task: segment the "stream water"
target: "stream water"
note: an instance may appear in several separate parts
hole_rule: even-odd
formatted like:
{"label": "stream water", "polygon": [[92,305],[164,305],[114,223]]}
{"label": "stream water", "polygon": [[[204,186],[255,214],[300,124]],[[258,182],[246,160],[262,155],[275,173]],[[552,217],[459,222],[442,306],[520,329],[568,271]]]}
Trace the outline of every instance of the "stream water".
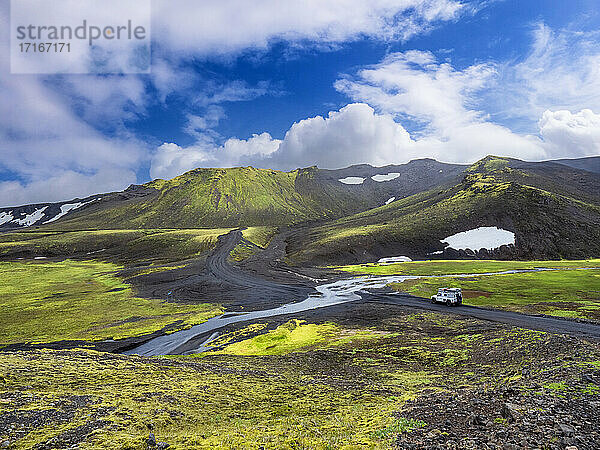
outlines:
{"label": "stream water", "polygon": [[[227,313],[210,319],[203,323],[193,326],[188,329],[157,337],[131,350],[124,352],[124,354],[135,354],[147,356],[199,353],[210,350],[209,344],[218,334],[218,330],[228,325],[240,322],[250,321],[269,317],[296,313],[354,301],[361,299],[359,292],[364,290],[382,288],[391,283],[417,279],[436,278],[461,278],[532,272],[564,270],[575,270],[569,269],[535,268],[537,269],[510,270],[506,271],[472,274],[463,274],[416,276],[386,276],[382,277],[368,276],[355,277],[317,286],[315,294],[311,294],[308,298],[300,302],[288,304],[275,308],[251,312]],[[211,333],[204,342],[192,349],[188,349],[184,352],[177,350],[193,339]]]}

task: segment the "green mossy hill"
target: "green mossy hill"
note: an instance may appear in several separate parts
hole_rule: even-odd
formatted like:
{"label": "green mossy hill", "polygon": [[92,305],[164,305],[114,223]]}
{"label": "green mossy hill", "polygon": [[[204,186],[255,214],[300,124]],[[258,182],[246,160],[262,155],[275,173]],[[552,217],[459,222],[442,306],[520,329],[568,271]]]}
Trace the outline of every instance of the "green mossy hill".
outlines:
{"label": "green mossy hill", "polygon": [[[335,170],[323,170],[316,167],[310,167],[287,172],[249,167],[195,169],[170,180],[159,179],[140,186],[132,186],[125,191],[105,195],[83,208],[74,211],[65,217],[43,227],[48,229],[63,230],[113,228],[175,228],[259,226],[278,226],[318,220],[334,219],[382,205],[391,197],[401,198],[446,183],[464,171],[464,166],[440,163],[432,160],[417,160],[406,164],[380,168],[364,165]],[[398,172],[398,178],[385,182],[375,182],[371,176]],[[348,185],[338,181],[348,176],[360,176],[366,181],[359,185]]]}
{"label": "green mossy hill", "polygon": [[339,191],[325,192],[325,185],[314,177],[315,168],[286,172],[248,167],[223,169],[196,169],[170,180],[156,180],[141,187],[145,195],[122,201],[92,207],[85,211],[73,213],[71,217],[58,222],[53,228],[66,229],[101,226],[111,228],[148,228],[177,227],[184,228],[205,227],[270,226],[339,217],[346,211],[356,212],[361,210],[362,203],[341,184]]}
{"label": "green mossy hill", "polygon": [[[426,258],[445,249],[440,240],[456,233],[484,226],[495,226],[514,232],[516,236],[516,246],[488,256],[525,259],[584,258],[600,255],[600,177],[590,172],[581,171],[553,163],[528,163],[502,158],[488,157],[470,167],[458,183],[447,189],[437,188],[396,201],[388,205],[340,219],[312,229],[309,233],[288,242],[290,260],[297,262],[343,263],[373,261],[382,256],[406,255],[416,259]],[[458,253],[445,256],[458,257]]]}

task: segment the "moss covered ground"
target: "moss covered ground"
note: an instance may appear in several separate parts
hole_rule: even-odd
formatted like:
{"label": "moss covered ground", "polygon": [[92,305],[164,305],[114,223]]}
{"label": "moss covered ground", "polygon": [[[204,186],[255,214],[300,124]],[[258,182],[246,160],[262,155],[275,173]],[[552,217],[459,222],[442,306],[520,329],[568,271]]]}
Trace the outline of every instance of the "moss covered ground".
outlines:
{"label": "moss covered ground", "polygon": [[[478,387],[490,392],[507,384],[518,390],[525,370],[535,378],[531,395],[564,395],[574,388],[578,370],[593,371],[600,354],[598,348],[590,345],[567,360],[565,354],[573,351],[573,342],[545,334],[432,314],[390,311],[388,306],[362,305],[344,320],[361,320],[378,308],[382,318],[379,325],[367,328],[329,321],[285,324],[291,331],[277,334],[278,354],[269,354],[258,337],[270,332],[257,326],[240,355],[216,353],[199,358],[147,358],[113,355],[81,350],[12,352],[0,352],[0,431],[0,442],[8,442],[13,448],[56,447],[144,449],[149,432],[175,449],[213,448],[234,449],[348,449],[393,447],[398,438],[429,426],[427,421],[401,413],[407,402],[427,393],[447,393],[459,387],[463,393]],[[307,346],[299,346],[295,329],[305,336],[326,335],[325,340],[299,339]],[[343,340],[349,335],[377,333],[378,339]],[[496,422],[491,428],[505,426]],[[596,396],[593,392],[580,395]]]}
{"label": "moss covered ground", "polygon": [[420,261],[383,266],[374,264],[343,267],[339,269],[351,273],[362,273],[372,275],[426,275],[478,274],[518,269],[555,268],[562,270],[496,275],[487,275],[465,278],[456,278],[452,277],[410,280],[392,284],[393,289],[426,298],[435,294],[440,287],[459,287],[463,289],[464,303],[479,306],[502,308],[527,313],[540,313],[564,317],[600,320],[600,259],[575,261]]}
{"label": "moss covered ground", "polygon": [[137,264],[143,261],[157,262],[174,261],[195,257],[213,248],[217,242],[218,236],[228,233],[231,228],[218,228],[214,229],[149,229],[127,230],[101,230],[40,232],[32,231],[5,233],[0,235],[0,256],[5,258],[28,257],[64,257],[73,255],[116,260],[122,262],[133,262]]}
{"label": "moss covered ground", "polygon": [[[263,323],[254,323],[240,330],[222,335],[208,345],[215,350],[195,356],[205,356],[217,354],[224,354],[244,356],[277,355],[283,355],[299,350],[319,349],[349,344],[391,336],[390,332],[383,332],[372,329],[346,329],[330,322],[320,324],[308,323],[303,320],[293,319],[272,330],[261,333],[268,325]],[[256,335],[245,339],[243,338],[252,334]]]}
{"label": "moss covered ground", "polygon": [[529,261],[508,261],[486,260],[440,260],[416,261],[386,265],[374,264],[365,264],[335,267],[335,269],[354,274],[363,274],[383,276],[388,275],[443,275],[496,272],[511,270],[526,270],[540,268],[572,268],[593,267],[600,268],[600,259],[590,259],[586,260]]}
{"label": "moss covered ground", "polygon": [[170,326],[176,329],[200,323],[223,311],[218,305],[210,304],[187,305],[168,303],[163,300],[138,298],[130,285],[117,275],[122,266],[107,262],[66,260],[59,262],[0,262],[0,344],[53,342],[63,340],[80,340],[93,341],[105,339],[117,339],[148,334]]}
{"label": "moss covered ground", "polygon": [[[92,227],[124,228],[211,227],[266,226],[296,223],[308,220],[325,218],[332,214],[322,203],[322,195],[311,195],[300,191],[298,185],[310,180],[308,169],[286,172],[248,167],[224,168],[199,168],[169,180],[155,180],[144,185],[147,195],[127,202],[116,202],[106,208],[84,214],[67,217],[54,226],[64,229],[84,229]],[[340,201],[348,200],[346,195]]]}

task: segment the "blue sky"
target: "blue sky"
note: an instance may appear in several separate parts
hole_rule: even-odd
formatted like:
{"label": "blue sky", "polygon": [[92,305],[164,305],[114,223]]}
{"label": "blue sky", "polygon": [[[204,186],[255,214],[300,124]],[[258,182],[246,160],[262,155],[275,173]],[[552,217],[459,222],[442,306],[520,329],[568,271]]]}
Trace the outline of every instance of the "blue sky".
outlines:
{"label": "blue sky", "polygon": [[[2,34],[0,89],[2,100],[0,119],[0,206],[67,199],[118,189],[158,177],[169,178],[196,167],[250,165],[288,170],[303,166],[340,167],[358,163],[381,165],[425,157],[451,162],[472,162],[490,153],[532,160],[600,155],[600,18],[596,1],[518,0],[405,0],[259,1],[223,0],[206,2],[153,0],[152,74],[124,75],[11,75],[7,64],[8,34]],[[8,9],[0,9],[0,26],[8,29]]]}

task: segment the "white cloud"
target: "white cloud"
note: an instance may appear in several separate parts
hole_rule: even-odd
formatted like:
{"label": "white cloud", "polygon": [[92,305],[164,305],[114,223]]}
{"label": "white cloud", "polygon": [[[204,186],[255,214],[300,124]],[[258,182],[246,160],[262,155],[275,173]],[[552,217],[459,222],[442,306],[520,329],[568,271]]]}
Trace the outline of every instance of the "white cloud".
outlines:
{"label": "white cloud", "polygon": [[25,183],[13,181],[0,182],[0,205],[7,206],[17,206],[25,204],[59,201],[76,198],[81,198],[101,192],[119,191],[136,181],[135,172],[129,170],[105,168],[88,175],[76,171],[62,170],[47,178],[35,178]]}
{"label": "white cloud", "polygon": [[378,165],[407,160],[418,156],[414,151],[414,143],[405,129],[394,121],[390,114],[376,114],[373,108],[363,103],[348,104],[338,111],[330,112],[327,117],[317,116],[294,123],[287,133],[278,151],[274,153],[271,162],[277,167],[292,168],[317,164],[321,167],[334,168],[360,163],[368,162]]}
{"label": "white cloud", "polygon": [[507,128],[489,121],[486,114],[478,108],[480,92],[492,83],[496,74],[495,67],[490,64],[477,64],[458,71],[448,63],[440,63],[430,52],[409,51],[389,55],[380,64],[358,71],[356,77],[346,77],[336,82],[336,88],[356,101],[364,101],[383,113],[392,115],[399,120],[408,119],[422,124],[424,129],[414,137],[415,143],[410,154],[431,157],[450,162],[470,162],[490,154],[498,154],[526,159],[538,159],[546,156],[540,138],[518,135]]}
{"label": "white cloud", "polygon": [[336,89],[346,94],[356,101],[364,101],[375,107],[380,111],[422,122],[438,130],[443,130],[478,119],[483,114],[467,107],[475,101],[473,95],[488,84],[496,72],[491,64],[478,64],[459,72],[447,63],[439,63],[431,52],[410,51],[402,53],[394,53],[386,57],[381,63],[358,71],[356,78],[347,77],[337,81],[335,85]]}
{"label": "white cloud", "polygon": [[268,133],[253,136],[247,140],[230,138],[222,145],[216,145],[212,139],[199,140],[196,145],[185,148],[172,144],[163,144],[157,151],[152,162],[151,173],[153,177],[170,178],[197,167],[226,167],[251,164],[258,167],[275,168],[286,170],[314,165],[324,168],[335,168],[364,163],[379,165],[403,163],[417,158],[430,157],[446,162],[469,163],[490,154],[508,156],[528,160],[595,155],[600,151],[600,117],[587,110],[574,115],[566,111],[546,112],[540,122],[540,136],[520,135],[503,126],[485,121],[464,122],[459,126],[445,129],[443,136],[435,132],[414,138],[389,113],[376,113],[372,107],[363,103],[354,103],[329,113],[326,117],[318,116],[302,120],[292,125],[282,140],[273,139]]}
{"label": "white cloud", "polygon": [[486,97],[495,114],[529,124],[533,128],[545,110],[561,110],[578,111],[585,109],[600,111],[600,32],[585,32],[566,29],[554,30],[541,22],[533,29],[531,49],[521,61],[510,61],[497,66],[500,74],[497,86]]}
{"label": "white cloud", "polygon": [[198,141],[195,145],[183,148],[173,143],[164,143],[157,149],[152,158],[150,172],[152,179],[161,178],[166,179],[171,178],[198,167],[229,167],[243,164],[247,157],[259,166],[261,160],[276,151],[279,147],[281,141],[272,138],[270,134],[265,132],[259,135],[254,135],[246,140],[231,138],[225,141],[223,145],[218,146],[209,138]]}
{"label": "white cloud", "polygon": [[258,0],[251,2],[244,0],[208,0],[200,2],[193,0],[161,0],[154,3],[153,35],[164,46],[187,54],[206,55],[225,55],[251,49],[267,49],[271,43],[278,41],[301,43],[335,44],[356,40],[366,36],[380,39],[407,38],[421,32],[427,31],[434,22],[451,20],[457,17],[465,7],[462,2],[454,0],[327,0]]}
{"label": "white cloud", "polygon": [[242,80],[235,80],[224,84],[210,85],[204,88],[202,93],[198,94],[194,101],[199,105],[203,106],[223,103],[227,102],[248,101],[267,94],[269,91],[269,83],[265,82],[260,82],[255,86],[249,86],[248,83]]}
{"label": "white cloud", "polygon": [[582,157],[587,156],[600,155],[600,114],[594,114],[590,109],[585,109],[575,114],[565,110],[557,111],[545,111],[539,123],[540,133],[544,141],[548,157]]}
{"label": "white cloud", "polygon": [[173,143],[164,143],[158,148],[153,157],[151,163],[150,174],[153,179],[161,178],[166,179],[172,178],[196,167],[205,166],[204,163],[210,161],[211,157],[201,147],[193,147],[183,148]]}
{"label": "white cloud", "polygon": [[[21,76],[10,74],[8,60],[8,18],[5,4],[0,9],[0,118],[0,170],[11,174],[16,181],[0,182],[0,205],[14,205],[33,202],[67,200],[78,196],[124,188],[136,181],[135,170],[143,158],[144,145],[125,132],[119,132],[109,138],[89,124],[86,119],[100,116],[105,120],[110,117],[118,122],[125,116],[118,110],[124,106],[117,97],[135,98],[142,95],[135,79],[113,77],[97,80],[97,90],[86,86],[85,77],[72,77],[58,88],[45,78],[33,75]],[[70,94],[75,94],[84,109],[75,110],[71,102]],[[110,107],[117,111],[114,116],[110,116]],[[70,93],[65,97],[65,90]]]}
{"label": "white cloud", "polygon": [[152,177],[171,177],[200,166],[214,166],[221,167],[250,164],[261,167],[288,169],[316,164],[320,166],[333,168],[366,162],[381,165],[409,160],[420,156],[417,147],[403,127],[393,121],[393,116],[386,114],[377,114],[369,105],[357,103],[348,105],[338,111],[332,111],[325,117],[318,116],[300,121],[292,125],[282,140],[273,139],[269,133],[256,134],[246,140],[231,138],[225,141],[223,145],[217,146],[210,140],[199,140],[196,145],[185,148],[172,144],[163,144],[157,151],[152,161],[151,172]]}
{"label": "white cloud", "polygon": [[273,139],[269,133],[264,132],[260,134],[255,134],[250,138],[246,140],[242,140],[235,138],[228,139],[224,144],[221,150],[224,154],[226,162],[228,160],[236,164],[243,157],[251,156],[254,158],[263,158],[273,154],[279,147],[282,141],[275,139]]}

